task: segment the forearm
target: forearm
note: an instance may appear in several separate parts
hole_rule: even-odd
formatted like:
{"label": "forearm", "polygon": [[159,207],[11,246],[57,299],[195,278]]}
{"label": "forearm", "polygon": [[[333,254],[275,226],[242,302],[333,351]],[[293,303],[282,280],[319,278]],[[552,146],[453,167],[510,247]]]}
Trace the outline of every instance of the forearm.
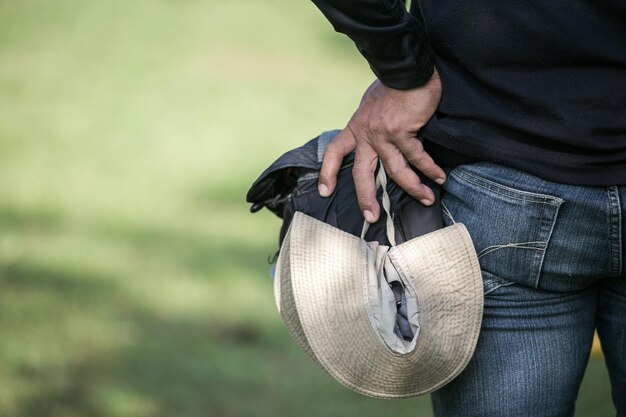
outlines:
{"label": "forearm", "polygon": [[345,34],[353,40],[361,54],[365,57],[376,76],[386,86],[398,89],[409,89],[425,84],[431,77],[433,70],[430,48],[425,30],[421,23],[407,11],[403,2],[395,0],[312,0],[337,31]]}

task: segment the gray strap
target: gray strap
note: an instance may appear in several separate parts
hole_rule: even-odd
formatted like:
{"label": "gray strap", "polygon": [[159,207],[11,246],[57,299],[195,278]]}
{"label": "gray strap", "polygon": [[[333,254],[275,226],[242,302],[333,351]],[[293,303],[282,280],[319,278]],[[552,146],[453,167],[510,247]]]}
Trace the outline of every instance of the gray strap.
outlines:
{"label": "gray strap", "polygon": [[[391,214],[390,203],[390,198],[387,189],[387,177],[382,161],[379,161],[379,168],[376,180],[376,189],[382,186],[382,205],[386,215],[386,231],[388,240],[392,246],[396,246],[395,233],[395,228]],[[361,239],[364,239],[370,224],[366,221],[364,221],[363,227],[361,235]]]}

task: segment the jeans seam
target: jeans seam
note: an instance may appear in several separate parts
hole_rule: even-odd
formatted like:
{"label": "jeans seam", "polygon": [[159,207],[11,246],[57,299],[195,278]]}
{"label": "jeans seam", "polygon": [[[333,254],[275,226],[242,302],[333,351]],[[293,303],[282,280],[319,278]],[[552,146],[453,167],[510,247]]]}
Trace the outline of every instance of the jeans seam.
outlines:
{"label": "jeans seam", "polygon": [[547,204],[558,207],[562,204],[563,200],[557,197],[538,193],[532,193],[525,191],[517,190],[478,176],[464,170],[458,168],[452,171],[451,170],[451,175],[470,183],[485,190],[498,194],[502,196],[521,201],[526,201],[543,204]]}
{"label": "jeans seam", "polygon": [[610,242],[609,243],[611,251],[610,264],[611,262],[611,270],[614,276],[620,276],[622,271],[622,242],[621,233],[622,225],[621,210],[619,198],[619,189],[615,186],[607,187],[607,206],[609,222],[609,226],[608,230]]}
{"label": "jeans seam", "polygon": [[[561,203],[555,206],[555,211],[552,216],[552,220],[549,232],[545,242],[545,247],[541,254],[541,257],[537,269],[537,274],[535,278],[535,282],[534,284],[535,288],[538,288],[544,261],[550,240],[554,231],[555,226],[557,221],[559,212],[561,205],[565,200],[559,199]],[[541,217],[546,218],[546,215]]]}
{"label": "jeans seam", "polygon": [[496,286],[491,288],[483,293],[485,294],[483,295],[487,295],[498,289],[502,287],[509,286],[515,284],[515,282],[508,282],[506,283],[501,283]]}

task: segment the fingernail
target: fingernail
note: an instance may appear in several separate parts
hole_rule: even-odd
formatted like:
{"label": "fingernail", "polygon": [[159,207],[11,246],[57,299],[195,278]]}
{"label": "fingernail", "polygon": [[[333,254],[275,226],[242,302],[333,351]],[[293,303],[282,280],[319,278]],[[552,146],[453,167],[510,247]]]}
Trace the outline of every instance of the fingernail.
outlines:
{"label": "fingernail", "polygon": [[444,178],[439,178],[435,180],[436,183],[440,185],[443,185],[445,183],[446,179]]}
{"label": "fingernail", "polygon": [[326,197],[329,195],[328,188],[326,185],[320,183],[318,186],[319,193],[322,197]]}
{"label": "fingernail", "polygon": [[363,213],[365,220],[369,223],[373,223],[375,220],[374,216],[372,212],[368,210],[365,210]]}
{"label": "fingernail", "polygon": [[433,201],[429,199],[425,198],[423,199],[420,200],[420,201],[423,205],[428,206],[432,205],[433,203]]}

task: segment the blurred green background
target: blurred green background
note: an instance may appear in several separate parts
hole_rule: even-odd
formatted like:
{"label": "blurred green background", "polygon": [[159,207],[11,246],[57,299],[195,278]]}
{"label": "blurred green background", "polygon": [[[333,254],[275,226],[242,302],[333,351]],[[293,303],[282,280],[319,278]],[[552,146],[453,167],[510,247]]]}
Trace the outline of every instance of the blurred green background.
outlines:
{"label": "blurred green background", "polygon": [[[292,342],[275,311],[267,258],[276,250],[279,220],[269,213],[249,214],[243,197],[252,181],[275,157],[328,129],[344,126],[373,76],[350,42],[336,33],[309,1],[279,0],[107,0],[0,0],[0,417],[245,416],[332,416],[431,415],[428,397],[401,401],[373,400],[348,391],[318,369]],[[578,415],[607,416],[613,414],[606,373],[600,356],[592,358],[578,404]]]}

